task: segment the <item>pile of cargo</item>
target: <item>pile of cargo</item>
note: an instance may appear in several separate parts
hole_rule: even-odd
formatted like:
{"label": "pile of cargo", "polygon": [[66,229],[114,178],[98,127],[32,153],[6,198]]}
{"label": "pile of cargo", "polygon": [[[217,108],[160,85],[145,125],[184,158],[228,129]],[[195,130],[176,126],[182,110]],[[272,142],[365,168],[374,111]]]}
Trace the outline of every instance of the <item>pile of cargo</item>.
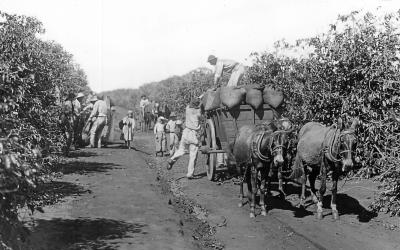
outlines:
{"label": "pile of cargo", "polygon": [[205,110],[208,111],[217,109],[223,107],[230,109],[241,104],[247,104],[256,110],[260,108],[263,104],[267,104],[274,108],[279,107],[283,102],[283,95],[282,91],[277,90],[272,87],[268,86],[263,86],[255,84],[253,85],[246,85],[234,87],[222,87],[215,90],[209,90],[203,95],[202,100],[203,105]]}

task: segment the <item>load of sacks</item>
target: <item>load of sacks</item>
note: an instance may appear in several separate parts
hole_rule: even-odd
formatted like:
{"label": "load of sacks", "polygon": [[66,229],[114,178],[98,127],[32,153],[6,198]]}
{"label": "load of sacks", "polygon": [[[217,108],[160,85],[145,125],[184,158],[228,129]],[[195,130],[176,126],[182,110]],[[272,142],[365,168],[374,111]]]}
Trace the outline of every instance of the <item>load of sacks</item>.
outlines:
{"label": "load of sacks", "polygon": [[269,105],[274,108],[279,107],[283,102],[283,95],[282,91],[276,90],[272,86],[250,85],[242,85],[244,86],[230,87],[222,87],[215,90],[209,90],[203,95],[202,100],[203,106],[206,111],[213,110],[224,106],[229,109],[234,107],[243,103],[248,104],[254,109],[258,109],[265,103]]}

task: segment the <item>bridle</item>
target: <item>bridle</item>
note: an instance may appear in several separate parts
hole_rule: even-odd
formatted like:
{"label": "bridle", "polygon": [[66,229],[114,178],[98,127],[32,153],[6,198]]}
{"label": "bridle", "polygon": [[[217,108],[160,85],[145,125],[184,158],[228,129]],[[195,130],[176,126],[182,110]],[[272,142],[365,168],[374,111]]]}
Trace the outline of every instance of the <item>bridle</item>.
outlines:
{"label": "bridle", "polygon": [[[353,150],[346,144],[348,143],[343,143],[343,144],[346,148],[338,153],[339,158],[336,158],[333,153],[334,144],[337,142],[340,143],[344,142],[342,140],[342,138],[346,135],[353,135],[355,134],[355,130],[353,129],[349,129],[341,132],[338,128],[335,128],[335,133],[332,139],[331,140],[330,145],[325,149],[325,153],[327,154],[328,159],[329,159],[334,162],[339,162],[343,160],[343,159],[342,155],[349,152],[353,152]],[[337,134],[339,130],[339,134],[337,136]],[[340,145],[342,144],[339,144],[339,148],[340,150]]]}
{"label": "bridle", "polygon": [[257,135],[256,142],[256,148],[254,151],[255,155],[261,160],[264,161],[270,161],[271,159],[270,157],[262,154],[261,151],[261,145],[263,140],[267,135],[271,137],[268,148],[271,153],[272,156],[275,156],[286,146],[281,142],[273,146],[274,142],[279,141],[279,138],[281,138],[281,135],[292,132],[292,130],[278,130],[276,131],[275,131],[271,134],[269,134],[269,131],[265,131],[258,136]]}

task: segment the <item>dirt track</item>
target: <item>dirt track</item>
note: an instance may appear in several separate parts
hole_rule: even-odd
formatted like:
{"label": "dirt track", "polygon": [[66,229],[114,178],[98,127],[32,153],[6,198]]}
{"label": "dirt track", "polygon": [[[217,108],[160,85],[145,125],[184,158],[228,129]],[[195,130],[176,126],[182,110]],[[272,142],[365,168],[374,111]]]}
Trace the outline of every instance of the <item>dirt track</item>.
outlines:
{"label": "dirt track", "polygon": [[238,208],[238,188],[230,179],[223,182],[209,182],[205,176],[203,166],[204,158],[200,156],[196,173],[199,179],[191,180],[184,178],[187,160],[186,155],[168,172],[164,167],[166,158],[155,158],[152,153],[153,141],[151,134],[136,135],[135,150],[122,149],[117,145],[104,149],[85,149],[77,151],[61,169],[64,174],[62,179],[53,183],[51,187],[62,194],[64,200],[57,204],[45,207],[45,214],[36,213],[33,217],[23,216],[31,232],[28,238],[33,249],[223,249],[400,249],[400,240],[398,227],[393,230],[385,229],[385,222],[399,226],[399,220],[376,217],[366,209],[373,196],[370,190],[371,184],[367,182],[358,183],[348,182],[344,188],[346,194],[340,194],[338,208],[341,215],[340,221],[332,222],[328,208],[324,220],[318,221],[313,214],[314,206],[309,206],[306,212],[295,208],[298,201],[295,188],[288,188],[289,197],[285,202],[274,195],[267,200],[269,212],[266,217],[259,215],[254,219],[249,218],[249,207]]}

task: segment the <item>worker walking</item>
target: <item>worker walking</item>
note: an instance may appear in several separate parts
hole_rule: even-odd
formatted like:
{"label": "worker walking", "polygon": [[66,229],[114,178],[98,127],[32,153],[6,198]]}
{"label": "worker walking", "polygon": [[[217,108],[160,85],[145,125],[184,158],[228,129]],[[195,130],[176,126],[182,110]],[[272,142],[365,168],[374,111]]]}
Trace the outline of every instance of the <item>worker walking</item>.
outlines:
{"label": "worker walking", "polygon": [[107,106],[105,101],[101,100],[98,99],[95,95],[91,100],[92,103],[94,103],[92,112],[91,113],[89,117],[89,120],[93,122],[93,124],[90,131],[90,147],[94,148],[96,147],[101,148],[101,136],[103,129],[106,124],[107,120]]}
{"label": "worker walking", "polygon": [[168,161],[167,169],[171,169],[174,164],[180,157],[184,155],[188,148],[189,150],[189,160],[187,173],[186,177],[189,179],[193,178],[198,151],[200,144],[200,139],[199,141],[201,127],[200,124],[201,113],[200,100],[197,98],[193,98],[190,103],[186,108],[186,115],[185,128],[183,132],[180,144],[178,150],[174,154]]}
{"label": "worker walking", "polygon": [[220,79],[223,73],[231,73],[230,78],[227,84],[227,86],[237,86],[240,82],[245,72],[245,68],[244,65],[238,62],[232,60],[226,59],[220,59],[214,56],[215,55],[211,55],[208,57],[208,61],[210,64],[215,66],[214,85],[218,85]]}

